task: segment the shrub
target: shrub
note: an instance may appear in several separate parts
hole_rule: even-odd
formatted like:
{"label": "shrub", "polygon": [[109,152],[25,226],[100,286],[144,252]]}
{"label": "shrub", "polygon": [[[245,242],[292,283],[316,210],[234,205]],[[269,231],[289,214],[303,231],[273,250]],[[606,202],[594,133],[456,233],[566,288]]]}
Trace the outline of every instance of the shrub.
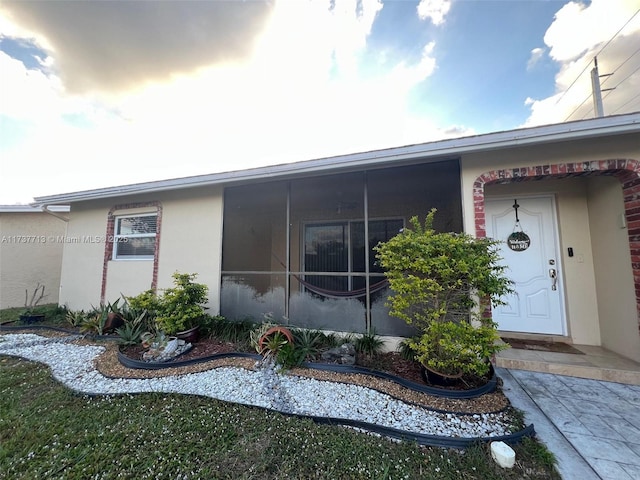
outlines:
{"label": "shrub", "polygon": [[463,233],[438,233],[433,228],[433,220],[436,210],[432,209],[426,218],[423,227],[417,217],[412,217],[410,222],[414,230],[407,228],[387,242],[375,247],[378,260],[384,269],[393,293],[389,298],[390,314],[422,330],[434,321],[451,321],[469,320],[472,313],[482,312],[490,303],[504,304],[503,296],[511,292],[512,282],[504,276],[505,267],[499,264],[500,257],[496,248],[497,241],[487,238],[475,238]]}
{"label": "shrub", "polygon": [[410,219],[412,229],[408,228],[388,241],[375,247],[378,260],[385,270],[392,292],[387,303],[391,314],[420,329],[423,334],[417,338],[409,340],[406,346],[424,366],[445,374],[461,373],[484,375],[489,369],[487,362],[490,357],[505,346],[496,344],[498,337],[495,323],[484,315],[490,303],[497,305],[505,304],[503,297],[512,291],[512,283],[504,274],[505,267],[499,264],[500,258],[496,247],[498,242],[487,238],[475,238],[463,233],[438,233],[433,228],[433,221],[436,210],[432,209],[426,217],[423,226],[416,216]]}
{"label": "shrub", "polygon": [[424,334],[417,339],[408,342],[410,348],[416,352],[415,358],[426,367],[434,371],[447,375],[457,374],[485,376],[490,370],[488,360],[498,351],[505,347],[495,342],[500,339],[496,329],[492,324],[484,324],[476,327],[467,322],[448,322],[434,322],[429,325]]}
{"label": "shrub", "polygon": [[204,305],[207,301],[208,288],[206,285],[194,282],[198,274],[182,274],[177,272],[172,275],[174,282],[174,287],[166,289],[158,296],[152,290],[148,290],[134,297],[126,298],[130,308],[140,313],[147,311],[151,317],[155,316],[155,321],[161,330],[170,335],[198,326],[205,321],[205,309]]}

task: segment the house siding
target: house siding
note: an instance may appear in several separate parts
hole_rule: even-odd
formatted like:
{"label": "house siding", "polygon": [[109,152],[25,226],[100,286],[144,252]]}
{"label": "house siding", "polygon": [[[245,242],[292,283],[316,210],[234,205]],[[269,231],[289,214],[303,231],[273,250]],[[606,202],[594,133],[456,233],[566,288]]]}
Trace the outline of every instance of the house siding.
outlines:
{"label": "house siding", "polygon": [[39,304],[57,303],[59,299],[60,276],[66,224],[63,220],[43,212],[0,212],[0,308],[23,307],[25,303],[25,290],[31,295],[38,284],[45,286],[45,297]]}
{"label": "house siding", "polygon": [[109,243],[75,244],[65,245],[62,275],[61,302],[73,309],[88,309],[102,302],[113,302],[123,295],[132,296],[151,288],[163,289],[172,285],[172,274],[177,271],[184,273],[197,273],[199,282],[206,284],[210,290],[208,307],[211,313],[218,313],[219,307],[222,211],[222,188],[204,188],[188,191],[166,192],[155,195],[125,197],[73,204],[70,214],[69,236],[93,235],[109,239],[113,232],[113,221],[119,215],[158,212],[160,224],[155,258],[147,260],[112,260],[112,247]]}

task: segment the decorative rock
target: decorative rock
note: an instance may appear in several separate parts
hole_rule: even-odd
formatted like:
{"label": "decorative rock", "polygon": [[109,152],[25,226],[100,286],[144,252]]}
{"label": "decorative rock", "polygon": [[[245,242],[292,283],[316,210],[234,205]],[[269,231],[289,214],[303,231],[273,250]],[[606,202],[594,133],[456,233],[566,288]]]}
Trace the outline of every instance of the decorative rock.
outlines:
{"label": "decorative rock", "polygon": [[515,463],[515,454],[514,450],[502,441],[496,442],[491,442],[491,453],[492,457],[500,467],[505,468],[512,468]]}
{"label": "decorative rock", "polygon": [[322,353],[321,357],[324,362],[335,364],[354,365],[356,360],[355,356],[356,354],[355,348],[353,344],[349,343],[344,344],[339,346]]}
{"label": "decorative rock", "polygon": [[361,421],[408,432],[460,438],[497,437],[509,434],[512,424],[506,412],[469,415],[437,412],[404,402],[377,391],[362,386],[280,374],[274,371],[271,365],[252,371],[237,367],[221,367],[201,372],[157,378],[107,378],[95,369],[94,360],[106,350],[104,346],[68,344],[74,337],[58,337],[51,339],[31,334],[0,335],[0,353],[18,356],[49,365],[54,377],[69,388],[90,394],[115,394],[149,392],[168,392],[206,396],[220,400],[279,410],[287,413]]}
{"label": "decorative rock", "polygon": [[176,338],[172,338],[166,345],[161,348],[151,348],[143,354],[143,360],[147,362],[164,362],[169,361],[192,348],[192,344]]}

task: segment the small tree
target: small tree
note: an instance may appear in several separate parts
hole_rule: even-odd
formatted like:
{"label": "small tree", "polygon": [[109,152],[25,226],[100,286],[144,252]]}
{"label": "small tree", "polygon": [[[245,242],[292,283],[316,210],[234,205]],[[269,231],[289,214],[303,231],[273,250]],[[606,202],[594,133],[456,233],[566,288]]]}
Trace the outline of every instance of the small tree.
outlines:
{"label": "small tree", "polygon": [[[505,267],[499,264],[500,259],[496,246],[498,242],[488,238],[476,238],[464,233],[439,233],[432,228],[436,210],[432,208],[422,225],[417,216],[410,219],[411,228],[407,228],[387,242],[375,247],[379,263],[384,269],[393,293],[389,297],[390,314],[423,331],[422,337],[409,343],[423,364],[428,367],[430,357],[446,351],[451,358],[451,350],[491,352],[499,350],[499,345],[495,349],[490,345],[498,338],[494,323],[483,315],[491,301],[495,305],[504,304],[503,297],[512,291],[512,283],[504,274]],[[453,341],[451,336],[442,336],[443,328],[454,329],[456,324],[464,323],[469,324],[474,320],[480,323],[482,335],[466,335],[466,342],[485,342],[479,350],[475,344],[464,348],[457,339],[457,346],[442,344]],[[470,362],[451,359],[457,367]],[[485,368],[468,368],[468,373],[477,373]],[[444,369],[441,357],[437,364]],[[487,358],[480,358],[478,362],[485,362]],[[430,331],[432,325],[439,324]]]}
{"label": "small tree", "polygon": [[172,275],[174,282],[174,287],[165,289],[155,305],[157,312],[156,322],[165,333],[172,334],[189,329],[200,324],[204,320],[205,312],[204,305],[207,301],[208,288],[205,284],[195,283],[197,274],[182,274],[177,272]]}

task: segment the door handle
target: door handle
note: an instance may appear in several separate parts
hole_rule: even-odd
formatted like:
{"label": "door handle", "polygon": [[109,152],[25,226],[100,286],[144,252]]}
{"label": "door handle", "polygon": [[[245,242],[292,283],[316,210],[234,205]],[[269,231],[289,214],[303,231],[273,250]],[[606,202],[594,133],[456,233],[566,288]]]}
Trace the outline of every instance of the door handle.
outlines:
{"label": "door handle", "polygon": [[552,280],[552,289],[554,292],[557,288],[557,273],[556,269],[552,269],[549,269],[549,275]]}

